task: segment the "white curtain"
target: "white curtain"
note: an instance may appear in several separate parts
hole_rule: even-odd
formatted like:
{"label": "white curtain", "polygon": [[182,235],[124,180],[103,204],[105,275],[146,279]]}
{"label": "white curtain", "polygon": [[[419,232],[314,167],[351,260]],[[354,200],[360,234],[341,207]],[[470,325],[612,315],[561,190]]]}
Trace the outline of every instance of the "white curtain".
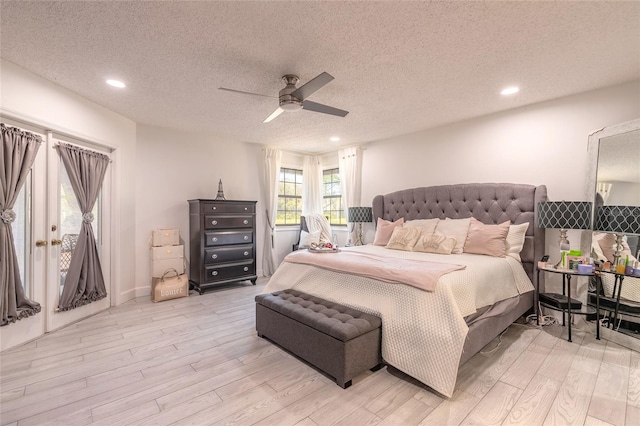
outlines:
{"label": "white curtain", "polygon": [[[339,163],[339,171],[342,190],[342,198],[345,217],[348,217],[348,207],[361,207],[361,188],[362,184],[361,180],[362,172],[362,150],[359,146],[342,149],[338,151]],[[350,234],[349,238],[354,241],[353,229],[350,227]]]}
{"label": "white curtain", "polygon": [[323,174],[321,156],[305,156],[303,164],[302,216],[308,216],[311,214],[323,214]]}
{"label": "white curtain", "polygon": [[281,164],[282,152],[274,148],[264,148],[264,165],[263,188],[265,211],[265,234],[262,265],[263,263],[263,272],[265,276],[271,276],[275,271],[277,267],[275,244],[276,240],[275,227],[277,213],[278,195],[278,186]]}

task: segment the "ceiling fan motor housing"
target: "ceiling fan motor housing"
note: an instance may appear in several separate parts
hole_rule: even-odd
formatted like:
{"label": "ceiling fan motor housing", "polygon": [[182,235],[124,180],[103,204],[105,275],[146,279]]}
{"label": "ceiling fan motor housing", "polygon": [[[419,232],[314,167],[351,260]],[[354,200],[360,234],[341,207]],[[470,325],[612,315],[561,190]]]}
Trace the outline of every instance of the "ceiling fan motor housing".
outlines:
{"label": "ceiling fan motor housing", "polygon": [[291,95],[291,93],[297,90],[296,85],[299,80],[298,76],[290,74],[282,76],[282,80],[286,85],[286,87],[279,91],[279,105],[283,110],[290,111],[296,111],[301,109],[303,105],[303,101]]}

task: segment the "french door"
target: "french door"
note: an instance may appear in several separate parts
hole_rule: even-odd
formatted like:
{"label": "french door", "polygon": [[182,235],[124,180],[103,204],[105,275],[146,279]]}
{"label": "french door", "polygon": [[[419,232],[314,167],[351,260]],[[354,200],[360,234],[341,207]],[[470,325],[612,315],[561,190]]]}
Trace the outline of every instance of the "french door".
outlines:
{"label": "french door", "polygon": [[82,142],[58,139],[51,131],[42,135],[44,141],[38,152],[29,177],[21,191],[14,207],[17,217],[13,224],[14,239],[24,290],[28,298],[41,304],[42,309],[40,313],[0,328],[0,351],[15,346],[94,314],[110,307],[111,281],[111,249],[110,232],[111,166],[107,171],[99,197],[92,212],[95,218],[92,224],[95,235],[107,292],[107,298],[67,311],[59,312],[57,308],[67,272],[82,222],[82,214],[57,148],[59,142],[69,143],[109,155],[108,151],[92,146],[83,146]]}

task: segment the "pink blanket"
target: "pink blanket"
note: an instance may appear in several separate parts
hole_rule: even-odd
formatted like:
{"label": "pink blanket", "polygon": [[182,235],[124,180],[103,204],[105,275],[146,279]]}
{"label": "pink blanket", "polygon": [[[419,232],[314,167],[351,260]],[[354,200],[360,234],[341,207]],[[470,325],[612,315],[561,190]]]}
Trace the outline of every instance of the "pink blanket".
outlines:
{"label": "pink blanket", "polygon": [[348,251],[333,253],[313,253],[306,251],[296,251],[285,257],[284,261],[311,265],[339,272],[344,272],[367,277],[387,282],[406,284],[427,291],[434,291],[438,279],[444,274],[458,270],[465,269],[464,265],[449,264],[405,259],[392,258]]}

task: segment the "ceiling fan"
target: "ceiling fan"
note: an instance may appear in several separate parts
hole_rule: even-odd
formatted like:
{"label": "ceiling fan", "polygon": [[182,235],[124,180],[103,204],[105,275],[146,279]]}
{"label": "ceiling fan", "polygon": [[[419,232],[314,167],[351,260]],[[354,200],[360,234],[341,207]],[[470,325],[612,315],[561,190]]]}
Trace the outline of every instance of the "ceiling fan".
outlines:
{"label": "ceiling fan", "polygon": [[[262,122],[268,123],[285,111],[296,111],[302,109],[332,115],[343,117],[347,115],[348,111],[343,110],[307,100],[308,97],[327,84],[335,78],[328,73],[324,72],[319,75],[305,84],[297,88],[296,85],[299,80],[298,76],[291,74],[286,74],[281,78],[286,87],[279,91],[279,107]],[[243,94],[273,98],[277,97],[249,92],[220,87],[219,90],[221,90]]]}

